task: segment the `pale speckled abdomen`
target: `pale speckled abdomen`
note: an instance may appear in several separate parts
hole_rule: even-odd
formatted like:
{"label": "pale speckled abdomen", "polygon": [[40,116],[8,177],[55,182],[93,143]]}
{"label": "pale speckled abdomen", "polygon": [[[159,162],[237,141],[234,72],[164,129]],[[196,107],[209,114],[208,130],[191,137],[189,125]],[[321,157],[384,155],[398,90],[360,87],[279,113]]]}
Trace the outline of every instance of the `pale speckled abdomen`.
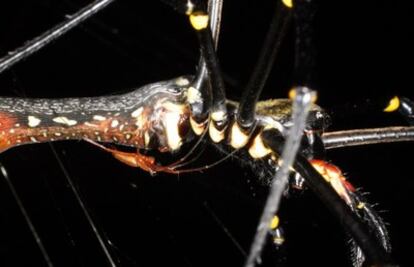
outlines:
{"label": "pale speckled abdomen", "polygon": [[181,146],[181,139],[175,140],[174,138],[182,137],[186,135],[189,128],[189,119],[190,113],[189,108],[186,104],[186,86],[189,80],[185,78],[172,79],[147,85],[125,94],[102,97],[78,98],[48,99],[0,98],[0,152],[18,145],[59,140],[71,140],[88,139],[100,142],[108,142],[145,149],[158,149],[162,151],[176,150]]}

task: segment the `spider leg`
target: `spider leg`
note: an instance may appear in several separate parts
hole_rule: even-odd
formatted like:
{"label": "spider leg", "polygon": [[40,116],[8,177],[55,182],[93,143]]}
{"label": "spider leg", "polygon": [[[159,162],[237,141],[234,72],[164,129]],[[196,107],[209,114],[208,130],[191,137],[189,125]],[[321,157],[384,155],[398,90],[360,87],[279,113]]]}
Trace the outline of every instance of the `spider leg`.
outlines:
{"label": "spider leg", "polygon": [[[385,250],[389,253],[391,252],[391,247],[390,240],[386,225],[383,220],[370,204],[367,202],[359,191],[347,192],[351,197],[356,205],[352,207],[355,213],[368,227],[371,232],[381,243]],[[354,266],[362,266],[365,260],[365,257],[361,250],[357,245],[353,239],[351,239],[351,255]]]}
{"label": "spider leg", "polygon": [[[348,230],[355,241],[363,252],[368,263],[381,266],[389,264],[391,261],[389,255],[377,238],[355,213],[350,207],[354,206],[353,199],[349,196],[348,192],[352,187],[338,177],[331,179],[328,184],[319,172],[310,164],[307,158],[300,153],[296,156],[296,150],[290,147],[292,141],[295,137],[300,139],[301,133],[292,131],[294,127],[300,127],[296,124],[301,121],[294,117],[296,113],[303,113],[306,119],[306,105],[298,106],[293,108],[293,125],[287,137],[287,142],[277,129],[266,130],[261,134],[265,145],[278,155],[282,155],[279,160],[282,164],[274,179],[272,187],[256,234],[246,266],[254,266],[264,242],[258,243],[259,235],[262,235],[261,240],[266,234],[260,234],[260,231],[266,226],[264,222],[270,222],[269,216],[265,217],[271,198],[278,202],[282,194],[274,190],[276,183],[279,186],[278,191],[282,192],[287,185],[278,180],[288,175],[279,174],[284,171],[284,166],[288,166],[292,163],[292,167],[305,179],[308,185],[320,198],[336,217],[340,219],[346,230]],[[313,35],[311,26],[315,11],[315,7],[313,1],[296,1],[293,12],[296,23],[296,52],[295,71],[297,83],[301,85],[308,85],[312,83],[312,76],[314,64],[314,50],[313,43],[311,39]],[[293,163],[289,159],[286,152],[289,151],[297,160]],[[298,95],[294,96],[295,102],[298,101]],[[276,208],[271,210],[275,212]]]}
{"label": "spider leg", "polygon": [[232,140],[231,145],[235,148],[243,147],[248,142],[250,133],[252,132],[255,126],[256,116],[256,105],[267,80],[280,47],[283,40],[289,27],[292,15],[291,6],[278,2],[274,13],[259,56],[252,73],[243,91],[241,100],[237,110],[236,122],[232,125],[230,135]]}
{"label": "spider leg", "polygon": [[317,159],[314,159],[309,161],[314,168],[318,171],[325,180],[325,181],[329,183],[336,192],[343,200],[347,205],[351,206],[356,206],[355,203],[351,197],[348,192],[355,192],[355,188],[346,180],[341,171],[338,167],[325,161]]}
{"label": "spider leg", "polygon": [[[312,101],[315,100],[315,92],[312,91],[305,87],[297,87],[294,100],[292,120],[293,122],[288,134],[285,147],[276,152],[271,146],[268,146],[266,142],[263,144],[281,156],[278,161],[280,167],[273,179],[270,191],[261,217],[257,229],[245,266],[247,267],[251,267],[255,266],[256,262],[260,263],[260,258],[261,252],[264,246],[266,237],[269,231],[269,227],[272,217],[277,213],[283,193],[288,183],[288,178],[291,166],[292,166],[300,146],[302,134],[306,126],[306,119],[308,115]],[[272,130],[266,130],[261,134],[263,138],[263,134]],[[275,131],[280,135],[280,131],[276,130]],[[276,162],[276,157],[272,160]]]}
{"label": "spider leg", "polygon": [[123,163],[132,167],[138,167],[145,171],[149,172],[151,175],[155,175],[157,172],[178,173],[174,169],[174,165],[164,166],[159,165],[155,162],[155,158],[151,156],[147,156],[142,154],[137,150],[136,152],[125,152],[114,149],[108,148],[92,140],[84,138],[84,140],[102,149],[107,152],[111,153],[116,159]]}
{"label": "spider leg", "polygon": [[251,75],[246,86],[243,91],[239,107],[237,113],[237,124],[241,127],[245,129],[251,128],[255,122],[256,108],[256,104],[264,87],[269,75],[276,57],[278,53],[283,40],[289,27],[292,15],[291,8],[280,2],[278,2],[274,13],[259,56]]}
{"label": "spider leg", "polygon": [[322,138],[325,148],[326,149],[332,149],[346,147],[351,146],[355,146],[373,144],[387,143],[409,141],[414,141],[414,127],[386,127],[382,128],[360,129],[347,130],[339,131],[335,131],[323,133]]}
{"label": "spider leg", "polygon": [[[332,187],[343,200],[360,219],[367,224],[369,231],[374,234],[388,253],[391,251],[391,247],[390,240],[386,226],[381,217],[377,214],[373,208],[353,186],[352,184],[348,182],[338,167],[322,160],[315,160],[310,160],[310,162],[313,166]],[[351,239],[351,247],[353,266],[362,266],[365,260],[365,256],[364,255],[353,239]]]}
{"label": "spider leg", "polygon": [[[378,243],[377,238],[368,230],[366,225],[361,220],[343,200],[337,193],[330,184],[326,183],[325,179],[320,174],[303,155],[298,154],[292,168],[303,177],[304,177],[310,189],[314,191],[315,193],[335,216],[340,219],[341,223],[350,234],[353,239],[362,250],[368,262],[373,265],[384,266],[391,263],[390,257],[382,245]],[[284,140],[282,136],[276,130],[272,129],[266,131],[262,134],[265,144],[269,146],[272,150],[279,154],[282,152]]]}
{"label": "spider leg", "polygon": [[[195,80],[193,81],[195,91],[200,93],[208,89],[211,84],[211,98],[209,97],[204,109],[204,113],[208,110],[212,122],[209,125],[209,131],[211,139],[216,143],[221,142],[225,137],[225,132],[228,122],[225,91],[225,87],[219,64],[215,50],[215,43],[211,29],[209,26],[210,16],[205,10],[207,9],[201,4],[189,2],[193,5],[185,11],[189,17],[190,23],[196,32],[200,46],[202,58],[200,61],[200,69]],[[198,113],[194,106],[192,111],[195,111],[194,116],[195,122],[206,115],[202,113]],[[197,102],[196,99],[189,98],[189,102]],[[209,95],[206,91],[204,94]]]}
{"label": "spider leg", "polygon": [[[312,35],[311,30],[310,23],[313,19],[314,12],[313,3],[309,3],[304,1],[297,1],[301,3],[295,3],[293,14],[296,20],[296,55],[295,70],[298,82],[298,85],[291,91],[290,95],[293,100],[292,119],[292,125],[288,131],[285,147],[277,152],[280,156],[279,161],[280,168],[273,179],[270,191],[261,217],[259,223],[245,266],[250,267],[255,266],[256,262],[260,262],[260,255],[265,243],[265,239],[269,231],[269,224],[273,215],[277,213],[283,193],[288,183],[288,178],[290,169],[293,164],[301,142],[302,135],[306,127],[306,123],[312,102],[316,101],[316,95],[314,91],[310,90],[307,86],[309,83],[311,70],[313,66],[313,57],[306,55],[306,53],[313,50],[312,43],[309,39],[305,41],[305,36]],[[256,95],[256,102],[254,102],[252,111],[255,112],[257,99],[259,95]],[[250,115],[245,118],[255,118]],[[277,49],[278,43],[273,46]],[[253,112],[248,112],[246,114],[250,114]],[[251,94],[247,92],[246,95]]]}
{"label": "spider leg", "polygon": [[[309,161],[312,165],[331,186],[342,199],[350,208],[357,217],[366,224],[368,229],[377,239],[388,253],[390,253],[391,249],[390,239],[388,233],[387,228],[381,217],[377,214],[372,206],[365,200],[360,191],[356,190],[352,184],[348,182],[342,172],[338,167],[318,158],[324,158],[319,155],[314,155],[313,151],[305,155],[308,158],[314,158]],[[365,259],[364,253],[351,237],[350,243],[351,259],[354,266],[363,266]],[[303,177],[296,172],[291,182],[293,188],[301,190],[305,181]],[[310,147],[311,151],[314,147]],[[302,148],[302,154],[304,151]]]}
{"label": "spider leg", "polygon": [[8,53],[7,55],[0,59],[0,73],[4,71],[20,61],[28,57],[34,53],[41,49],[47,45],[51,42],[61,37],[70,30],[97,13],[102,10],[108,5],[115,0],[97,0],[92,3],[86,6],[74,14],[69,16],[68,15],[68,19],[48,30],[39,36],[27,42],[22,46],[13,51]]}
{"label": "spider leg", "polygon": [[223,0],[214,0],[208,1],[208,13],[204,2],[197,0],[179,0],[175,1],[163,0],[163,2],[169,5],[179,12],[185,14],[189,17],[190,23],[196,33],[199,40],[201,54],[198,66],[198,71],[188,90],[188,101],[190,104],[192,116],[190,121],[196,135],[201,135],[208,124],[211,139],[216,143],[221,142],[225,137],[225,133],[228,122],[224,82],[221,73],[215,50],[217,46],[220,27],[221,15]]}
{"label": "spider leg", "polygon": [[397,112],[401,114],[410,126],[398,126],[367,129],[358,129],[328,132],[322,134],[322,139],[326,150],[327,149],[372,144],[387,143],[407,141],[414,141],[414,102],[405,97],[395,97],[390,100],[388,105],[384,110],[384,112]]}

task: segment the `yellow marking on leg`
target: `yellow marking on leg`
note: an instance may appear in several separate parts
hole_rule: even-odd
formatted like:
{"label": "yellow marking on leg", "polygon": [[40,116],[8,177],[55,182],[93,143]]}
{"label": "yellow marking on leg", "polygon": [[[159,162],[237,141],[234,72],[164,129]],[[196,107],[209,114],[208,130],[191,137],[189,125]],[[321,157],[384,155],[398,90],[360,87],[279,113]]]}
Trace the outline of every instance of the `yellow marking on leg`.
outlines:
{"label": "yellow marking on leg", "polygon": [[392,112],[398,109],[400,105],[400,101],[399,97],[396,96],[392,98],[389,102],[387,106],[383,111],[386,112]]}
{"label": "yellow marking on leg", "polygon": [[272,152],[271,150],[266,147],[265,146],[262,139],[261,134],[260,134],[255,137],[253,142],[248,151],[251,157],[255,159],[259,159],[264,157]]}
{"label": "yellow marking on leg", "polygon": [[365,207],[365,203],[361,202],[359,202],[356,207],[359,209],[363,209]]}
{"label": "yellow marking on leg", "polygon": [[270,229],[274,230],[275,229],[279,226],[279,223],[280,221],[277,215],[274,215],[274,216],[271,221],[270,225]]}
{"label": "yellow marking on leg", "polygon": [[189,16],[190,22],[193,28],[198,31],[202,30],[207,28],[209,24],[209,17],[207,14],[200,12],[195,12],[197,13],[193,13]]}
{"label": "yellow marking on leg", "polygon": [[223,126],[223,129],[220,130],[216,128],[216,125],[223,125],[226,121],[226,113],[223,111],[216,111],[211,114],[212,123],[210,123],[209,128],[209,133],[212,140],[216,143],[218,143],[225,139],[225,132],[227,128],[227,125]]}
{"label": "yellow marking on leg", "polygon": [[211,116],[212,120],[216,122],[224,121],[226,118],[226,113],[223,111],[216,111],[211,114]]}
{"label": "yellow marking on leg", "polygon": [[197,123],[191,116],[190,118],[190,124],[192,129],[195,134],[199,136],[204,132],[205,128],[205,123]]}
{"label": "yellow marking on leg", "polygon": [[247,144],[249,136],[243,131],[241,129],[237,123],[235,122],[232,127],[231,129],[231,133],[230,138],[231,138],[230,143],[232,147],[236,149],[244,147]]}
{"label": "yellow marking on leg", "polygon": [[[293,101],[295,99],[296,95],[296,89],[294,88],[290,90],[288,94],[289,99]],[[316,92],[312,92],[310,101],[313,103],[315,103],[317,100],[317,94]]]}
{"label": "yellow marking on leg", "polygon": [[293,7],[293,3],[292,0],[282,0],[282,2],[286,7],[291,8]]}
{"label": "yellow marking on leg", "polygon": [[226,126],[223,130],[219,130],[216,128],[214,123],[210,123],[209,126],[209,132],[210,138],[211,138],[213,142],[218,143],[225,139],[225,134]]}

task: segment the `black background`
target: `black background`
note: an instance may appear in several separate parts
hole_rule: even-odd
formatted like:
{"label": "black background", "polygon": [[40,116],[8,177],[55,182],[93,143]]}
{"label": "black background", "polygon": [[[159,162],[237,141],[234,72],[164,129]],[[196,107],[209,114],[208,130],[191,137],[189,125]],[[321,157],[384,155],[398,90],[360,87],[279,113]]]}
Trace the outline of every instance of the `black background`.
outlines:
{"label": "black background", "polygon": [[[232,159],[202,173],[151,176],[143,171],[125,166],[108,155],[84,142],[69,141],[60,143],[25,146],[12,149],[0,155],[0,161],[6,168],[55,266],[108,266],[94,235],[64,178],[64,173],[52,151],[56,152],[68,174],[74,181],[100,229],[111,243],[110,250],[120,266],[160,266],[164,265],[197,266],[242,266],[245,258],[225,232],[229,232],[244,250],[248,250],[267,190],[257,185],[255,174]],[[118,93],[152,82],[194,73],[198,57],[197,41],[185,18],[157,1],[118,1],[103,12],[28,59],[0,75],[0,96],[51,97],[88,96]],[[363,1],[358,5],[351,1],[320,1],[315,23],[315,41],[317,50],[316,85],[319,95],[319,104],[329,110],[333,120],[332,130],[405,124],[398,115],[367,109],[367,103],[381,103],[384,98],[399,94],[414,98],[412,79],[414,10],[403,1]],[[412,224],[410,219],[413,182],[411,142],[341,149],[327,153],[329,158],[344,171],[355,185],[371,193],[368,197],[377,207],[388,224],[394,249],[393,256],[404,267],[411,263]],[[274,266],[272,256],[291,266],[310,265],[350,266],[346,252],[347,239],[337,222],[309,191],[284,202],[282,213],[287,239],[285,251],[274,256],[271,247],[267,249],[263,266]],[[225,1],[223,28],[220,40],[219,56],[228,87],[228,98],[238,99],[258,52],[274,7],[274,1],[229,1]],[[72,0],[4,1],[0,4],[0,52],[5,54],[59,22],[89,2]],[[42,256],[5,182],[0,181],[0,265],[5,266],[45,266]],[[262,98],[284,97],[292,84],[293,36],[290,32],[284,42]],[[212,163],[223,156],[211,149],[202,159]]]}

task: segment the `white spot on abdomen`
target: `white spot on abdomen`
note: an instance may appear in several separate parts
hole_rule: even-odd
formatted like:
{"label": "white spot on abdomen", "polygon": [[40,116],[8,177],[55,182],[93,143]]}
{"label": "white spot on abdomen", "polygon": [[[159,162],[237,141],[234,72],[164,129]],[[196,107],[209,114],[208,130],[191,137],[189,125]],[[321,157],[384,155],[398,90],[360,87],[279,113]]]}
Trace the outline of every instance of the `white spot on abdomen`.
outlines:
{"label": "white spot on abdomen", "polygon": [[119,125],[119,121],[117,120],[113,120],[111,123],[111,127],[114,128],[115,128]]}
{"label": "white spot on abdomen", "polygon": [[134,118],[136,118],[141,115],[142,111],[143,111],[143,107],[141,107],[131,113],[131,116]]}
{"label": "white spot on abdomen", "polygon": [[85,122],[84,125],[90,127],[95,127],[96,128],[100,126],[87,122]]}
{"label": "white spot on abdomen", "polygon": [[99,115],[95,115],[94,114],[93,119],[99,121],[103,121],[107,119],[103,116]]}
{"label": "white spot on abdomen", "polygon": [[179,134],[178,127],[178,126],[180,119],[180,114],[176,112],[167,112],[165,115],[164,121],[165,129],[167,140],[168,145],[171,150],[174,150],[178,149],[181,145],[181,138]]}
{"label": "white spot on abdomen", "polygon": [[70,126],[76,125],[78,121],[69,119],[66,117],[55,117],[53,120],[54,122],[67,125]]}
{"label": "white spot on abdomen", "polygon": [[28,116],[28,126],[31,127],[36,127],[40,124],[41,120],[38,118],[34,116]]}

